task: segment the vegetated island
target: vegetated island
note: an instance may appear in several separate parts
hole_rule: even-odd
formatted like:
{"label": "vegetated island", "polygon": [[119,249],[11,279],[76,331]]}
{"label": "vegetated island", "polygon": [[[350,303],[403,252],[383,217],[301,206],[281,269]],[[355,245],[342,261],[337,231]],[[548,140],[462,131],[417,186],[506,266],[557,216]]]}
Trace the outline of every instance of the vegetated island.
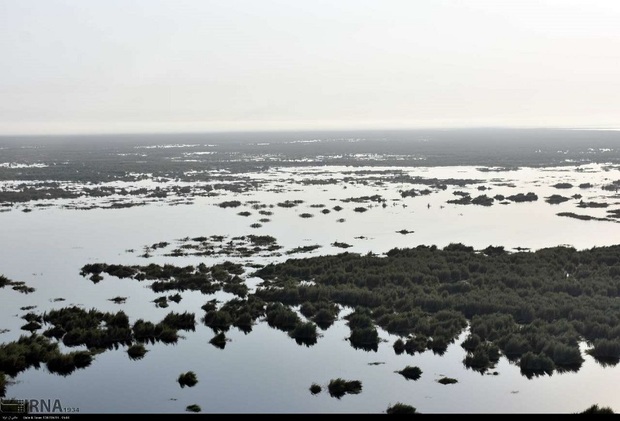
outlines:
{"label": "vegetated island", "polygon": [[[393,249],[384,257],[351,253],[288,260],[283,263],[267,265],[252,275],[264,278],[265,283],[250,295],[246,290],[218,309],[211,305],[205,305],[205,324],[215,329],[226,330],[233,324],[249,329],[258,318],[264,316],[271,326],[285,331],[300,344],[310,346],[317,341],[316,327],[300,319],[290,307],[300,305],[302,314],[322,328],[328,328],[335,319],[341,305],[355,308],[346,318],[351,333],[348,339],[353,347],[375,351],[380,342],[377,326],[402,337],[394,343],[394,352],[411,354],[428,350],[442,354],[466,327],[470,326],[470,333],[462,345],[468,352],[463,364],[472,369],[482,371],[492,368],[502,355],[519,364],[524,375],[550,374],[555,370],[577,370],[583,361],[578,343],[586,340],[591,354],[601,363],[616,364],[620,359],[620,307],[616,298],[620,293],[620,245],[580,251],[567,247],[555,247],[532,252],[509,253],[501,247],[488,247],[480,252],[458,243],[442,248],[422,246],[412,249]],[[155,290],[192,289],[207,293],[242,285],[242,267],[228,262],[211,268],[202,266],[198,268],[150,265],[146,267],[94,264],[86,265],[82,270],[83,275],[105,273],[116,276],[155,280],[150,287]]]}
{"label": "vegetated island", "polygon": [[470,333],[462,346],[469,352],[464,365],[482,371],[491,368],[502,354],[519,365],[525,376],[550,374],[554,371],[578,370],[584,360],[578,344],[585,340],[589,347],[588,352],[603,364],[617,364],[620,359],[620,302],[616,299],[620,293],[620,246],[602,247],[581,251],[566,247],[555,247],[532,252],[509,253],[501,247],[489,247],[481,252],[458,243],[442,248],[422,246],[412,249],[392,249],[385,257],[347,253],[302,259],[291,259],[283,263],[267,265],[255,274],[267,281],[255,293],[266,301],[278,301],[291,306],[310,303],[319,298],[356,309],[347,317],[353,346],[358,339],[368,350],[378,343],[377,326],[401,337],[400,344],[394,344],[395,351],[414,353],[430,349],[441,355],[466,326],[470,325]]}
{"label": "vegetated island", "polygon": [[[508,252],[499,246],[478,250],[459,244],[452,244],[442,249],[432,246],[390,250],[384,257],[351,253],[295,259],[265,266],[251,275],[261,277],[265,282],[253,292],[249,292],[241,276],[244,272],[242,265],[227,262],[209,267],[204,265],[180,267],[169,265],[128,266],[97,263],[85,265],[81,273],[96,282],[102,281],[101,274],[149,282],[155,292],[191,290],[209,295],[220,289],[236,293],[236,297],[218,306],[213,299],[202,307],[205,312],[202,322],[216,332],[214,346],[226,344],[223,333],[233,326],[249,334],[254,323],[264,320],[273,328],[283,330],[300,345],[312,346],[320,339],[316,328],[329,329],[343,306],[354,308],[345,318],[350,330],[349,341],[353,348],[376,352],[380,341],[378,326],[400,337],[393,345],[395,352],[412,354],[429,350],[441,355],[468,325],[470,332],[461,345],[468,353],[463,362],[466,367],[482,372],[491,369],[502,355],[519,365],[524,376],[551,374],[555,371],[577,371],[584,361],[578,345],[585,340],[590,354],[602,365],[616,365],[620,357],[620,246],[599,247],[581,251],[568,247],[554,247],[531,252]],[[196,323],[194,313],[170,313],[157,324],[139,319],[131,326],[125,312],[107,313],[72,306],[37,314],[32,312],[21,316],[27,323],[23,328],[32,332],[16,341],[0,345],[0,371],[5,379],[43,362],[52,373],[67,375],[78,369],[87,367],[99,352],[125,345],[132,360],[144,357],[146,343],[174,343],[179,340],[178,330],[193,331]],[[59,347],[60,342],[67,347],[87,347],[77,351],[65,353]],[[412,368],[400,373],[412,378],[418,376]],[[301,317],[294,309],[298,305]]]}
{"label": "vegetated island", "polygon": [[[236,323],[250,329],[253,322],[264,314],[271,326],[286,331],[294,340],[309,346],[316,342],[316,329],[299,318],[290,307],[300,305],[302,314],[325,329],[335,320],[339,306],[353,307],[354,311],[345,317],[351,333],[348,339],[355,348],[375,351],[380,341],[377,326],[401,337],[394,345],[395,352],[414,353],[429,349],[441,355],[469,324],[470,333],[462,345],[468,352],[463,364],[481,372],[491,368],[502,355],[518,363],[525,375],[550,374],[555,370],[577,370],[584,361],[578,344],[585,340],[590,347],[589,352],[600,362],[616,364],[620,358],[620,306],[616,299],[620,292],[620,245],[581,251],[566,247],[555,247],[532,252],[509,253],[501,247],[488,247],[480,252],[458,243],[442,248],[423,246],[411,249],[393,249],[384,257],[351,253],[288,260],[283,263],[267,265],[253,274],[266,280],[252,295],[242,290],[238,298],[217,309],[205,308],[207,325],[226,329]],[[89,264],[82,269],[83,275],[105,272],[111,275],[155,280],[151,286],[153,290],[192,289],[207,293],[242,285],[242,268],[230,262],[208,268],[176,268],[172,266],[125,267],[117,265]]]}
{"label": "vegetated island", "polygon": [[19,281],[13,281],[3,275],[0,274],[0,289],[6,286],[10,286],[14,290],[22,293],[27,294],[31,293],[35,291],[35,289],[26,285],[25,282]]}

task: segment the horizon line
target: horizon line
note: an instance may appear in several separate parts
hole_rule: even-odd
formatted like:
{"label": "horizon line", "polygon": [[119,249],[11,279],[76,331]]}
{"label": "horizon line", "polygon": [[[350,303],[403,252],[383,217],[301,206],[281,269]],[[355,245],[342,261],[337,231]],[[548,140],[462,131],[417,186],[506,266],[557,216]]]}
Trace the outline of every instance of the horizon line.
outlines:
{"label": "horizon line", "polygon": [[423,131],[427,130],[440,131],[475,130],[558,130],[581,131],[620,131],[620,127],[616,126],[577,127],[555,126],[521,126],[499,125],[455,126],[420,126],[398,127],[363,127],[359,128],[351,127],[295,128],[275,128],[221,129],[173,130],[151,131],[146,130],[110,131],[72,131],[53,133],[39,133],[35,132],[27,133],[0,133],[0,138],[52,137],[103,136],[145,136],[168,135],[187,135],[259,133],[305,133],[328,132],[373,132],[388,131],[392,132],[399,131]]}

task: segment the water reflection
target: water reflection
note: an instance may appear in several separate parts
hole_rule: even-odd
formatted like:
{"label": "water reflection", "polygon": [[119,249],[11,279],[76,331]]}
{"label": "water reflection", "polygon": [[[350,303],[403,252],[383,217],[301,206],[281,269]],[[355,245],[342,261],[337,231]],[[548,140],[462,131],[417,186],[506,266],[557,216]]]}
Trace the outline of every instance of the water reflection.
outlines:
{"label": "water reflection", "polygon": [[[86,263],[109,262],[128,265],[171,264],[182,266],[221,263],[228,259],[260,266],[293,258],[288,252],[306,244],[299,257],[341,253],[340,244],[350,245],[349,252],[382,254],[393,248],[436,243],[440,248],[456,240],[481,250],[490,245],[533,249],[567,243],[579,249],[616,243],[620,230],[617,223],[606,221],[582,221],[555,216],[560,209],[600,218],[608,214],[604,208],[579,208],[577,198],[552,206],[542,201],[485,206],[447,204],[458,188],[478,197],[477,185],[439,188],[430,194],[402,197],[401,191],[424,190],[427,185],[370,178],[342,187],[350,167],[325,167],[314,169],[283,169],[255,176],[265,178],[265,191],[225,192],[217,198],[197,197],[190,206],[162,206],[160,201],[132,208],[79,211],[66,209],[67,201],[50,199],[51,208],[35,208],[31,213],[5,212],[0,215],[3,231],[1,271],[11,279],[25,282],[37,290],[28,296],[8,290],[1,290],[3,328],[10,329],[0,337],[5,343],[19,338],[24,320],[17,317],[32,309],[40,314],[72,304],[117,313],[121,304],[133,327],[136,321],[162,320],[169,310],[154,307],[152,302],[158,296],[143,283],[110,277],[95,286],[77,274]],[[52,390],[69,403],[78,401],[85,411],[145,411],[179,412],[186,406],[169,401],[171,395],[198,402],[205,412],[239,411],[238,393],[248,397],[241,410],[250,412],[381,411],[398,400],[412,403],[422,412],[447,412],[577,411],[595,402],[620,407],[617,397],[609,392],[617,377],[617,359],[586,357],[577,374],[577,367],[555,367],[557,375],[523,372],[504,358],[483,370],[468,370],[462,364],[468,353],[460,347],[462,336],[454,343],[443,338],[418,335],[405,339],[399,356],[392,346],[399,338],[379,328],[374,332],[362,326],[353,331],[348,320],[322,307],[306,318],[322,329],[323,337],[289,337],[286,322],[271,320],[273,326],[286,326],[281,330],[268,328],[269,315],[230,311],[227,318],[220,309],[234,297],[226,291],[204,294],[185,290],[175,310],[193,312],[214,330],[199,326],[173,341],[165,334],[161,342],[145,335],[144,342],[151,344],[145,358],[130,360],[125,354],[129,347],[120,343],[95,356],[88,369],[71,371],[71,376],[47,375],[62,372],[61,364],[28,369],[17,377],[19,383],[8,386],[11,396],[40,396]],[[470,167],[402,169],[407,175],[441,179],[458,178],[481,179],[494,195],[534,190],[539,197],[551,197],[560,181],[570,182],[583,198],[579,200],[613,202],[614,192],[603,189],[617,173],[617,168],[606,171],[594,165],[588,172],[526,168],[490,175]],[[314,380],[323,384],[340,375],[347,379],[360,379],[365,387],[359,396],[322,400],[327,394],[310,395],[307,388]],[[270,220],[255,232],[275,238],[282,249],[253,252],[256,245],[246,240],[256,216],[251,200],[269,206]],[[219,388],[201,382],[182,396],[171,385],[182,366],[198,367],[212,374]],[[238,254],[208,254],[201,243],[198,256],[183,246],[202,235],[209,240],[211,235],[229,236],[221,241],[223,249],[234,237],[247,237],[230,247]],[[422,375],[417,382],[407,382],[394,372],[410,363],[422,368]],[[365,212],[356,212],[357,204],[343,200],[380,194],[387,206],[364,203]],[[238,200],[254,214],[244,217],[215,205],[226,200]],[[269,392],[249,385],[233,369],[249,365],[252,384],[265,384]],[[437,390],[434,383],[442,372],[459,380],[457,384]],[[92,391],[105,389],[106,399],[116,403],[105,405],[93,397]],[[310,177],[315,180],[338,179],[337,184],[299,184]],[[161,391],[139,391],[136,385],[161,384]],[[208,311],[201,309],[206,300],[219,299],[219,304]],[[314,204],[326,204],[326,209],[341,208],[326,214],[310,207]],[[277,206],[287,200],[304,201],[293,208]],[[279,183],[289,177],[295,182],[275,191]],[[385,365],[368,366],[368,358],[385,361]],[[208,343],[214,335],[226,338],[213,346]],[[84,200],[88,205],[104,203],[102,199]],[[578,186],[587,182],[595,186],[581,191]],[[569,401],[555,396],[561,392],[573,398]],[[302,213],[314,213],[314,218],[299,218]],[[50,301],[61,295],[67,303]],[[126,303],[108,297],[129,298]],[[50,330],[50,337],[63,337]],[[528,399],[537,394],[546,399]],[[479,376],[495,372],[499,376]],[[397,233],[406,227],[407,235]],[[133,400],[123,399],[131,392]]]}

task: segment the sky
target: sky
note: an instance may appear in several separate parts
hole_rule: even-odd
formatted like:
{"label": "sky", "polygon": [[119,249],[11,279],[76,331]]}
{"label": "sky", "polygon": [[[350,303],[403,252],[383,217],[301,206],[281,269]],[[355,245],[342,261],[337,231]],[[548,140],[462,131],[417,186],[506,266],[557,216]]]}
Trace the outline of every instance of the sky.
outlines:
{"label": "sky", "polygon": [[0,134],[37,134],[278,130],[484,127],[620,127],[620,0],[605,0],[159,0],[0,0]]}

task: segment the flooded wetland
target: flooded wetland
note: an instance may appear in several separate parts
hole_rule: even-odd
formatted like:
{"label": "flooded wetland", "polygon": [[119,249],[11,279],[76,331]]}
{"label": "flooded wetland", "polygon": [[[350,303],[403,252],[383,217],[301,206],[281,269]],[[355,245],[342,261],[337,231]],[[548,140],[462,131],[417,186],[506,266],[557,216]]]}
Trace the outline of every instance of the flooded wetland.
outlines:
{"label": "flooded wetland", "polygon": [[580,412],[595,404],[620,410],[620,398],[614,389],[620,374],[620,139],[618,130],[446,130],[37,137],[0,137],[0,394],[9,399],[56,399],[85,413],[205,413],[401,412],[441,413]]}

